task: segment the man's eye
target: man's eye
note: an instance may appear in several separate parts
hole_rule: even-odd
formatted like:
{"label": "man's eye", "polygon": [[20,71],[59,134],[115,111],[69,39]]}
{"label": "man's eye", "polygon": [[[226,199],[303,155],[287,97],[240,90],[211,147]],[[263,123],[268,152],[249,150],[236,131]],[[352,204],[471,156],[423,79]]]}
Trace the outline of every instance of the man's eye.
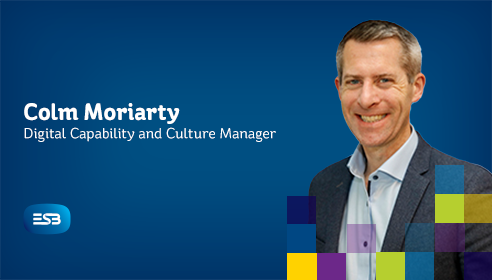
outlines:
{"label": "man's eye", "polygon": [[385,83],[389,82],[389,79],[383,78],[381,80],[380,78],[380,83]]}
{"label": "man's eye", "polygon": [[350,80],[349,83],[353,85],[359,84],[361,82],[358,80]]}

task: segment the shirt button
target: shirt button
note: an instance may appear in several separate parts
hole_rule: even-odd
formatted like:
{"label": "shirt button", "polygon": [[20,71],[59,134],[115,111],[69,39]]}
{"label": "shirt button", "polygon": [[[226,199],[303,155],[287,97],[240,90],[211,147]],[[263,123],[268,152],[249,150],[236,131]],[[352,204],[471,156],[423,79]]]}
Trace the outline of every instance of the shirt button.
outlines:
{"label": "shirt button", "polygon": [[366,240],[363,244],[365,248],[366,247],[367,247],[368,244]]}
{"label": "shirt button", "polygon": [[378,180],[380,178],[376,175],[374,175],[373,178],[374,180]]}

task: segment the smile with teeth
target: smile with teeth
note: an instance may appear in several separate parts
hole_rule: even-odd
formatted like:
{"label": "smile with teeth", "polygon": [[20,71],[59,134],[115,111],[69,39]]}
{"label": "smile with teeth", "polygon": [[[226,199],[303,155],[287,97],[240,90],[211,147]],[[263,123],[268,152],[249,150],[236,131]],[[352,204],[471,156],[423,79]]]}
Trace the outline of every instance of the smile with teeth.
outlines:
{"label": "smile with teeth", "polygon": [[367,116],[360,115],[361,118],[364,122],[371,123],[379,121],[385,117],[387,115],[385,114],[381,115]]}

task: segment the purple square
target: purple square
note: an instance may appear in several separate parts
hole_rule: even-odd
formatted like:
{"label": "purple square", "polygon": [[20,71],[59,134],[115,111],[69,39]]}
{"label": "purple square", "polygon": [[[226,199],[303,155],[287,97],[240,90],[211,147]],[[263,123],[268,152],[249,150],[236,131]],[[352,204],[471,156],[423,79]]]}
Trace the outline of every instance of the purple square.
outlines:
{"label": "purple square", "polygon": [[435,223],[435,252],[465,252],[465,223]]}
{"label": "purple square", "polygon": [[346,280],[346,253],[317,253],[317,280]]}
{"label": "purple square", "polygon": [[376,253],[376,224],[347,224],[347,253]]}

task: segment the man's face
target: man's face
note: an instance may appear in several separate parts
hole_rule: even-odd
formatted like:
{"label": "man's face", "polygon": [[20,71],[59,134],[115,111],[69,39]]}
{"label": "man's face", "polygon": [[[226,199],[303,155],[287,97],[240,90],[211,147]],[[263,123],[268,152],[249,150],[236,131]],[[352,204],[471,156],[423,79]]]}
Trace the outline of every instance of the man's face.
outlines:
{"label": "man's face", "polygon": [[426,78],[421,74],[416,75],[414,83],[410,84],[405,71],[400,65],[401,45],[397,39],[390,38],[378,41],[363,43],[350,40],[346,43],[343,55],[343,78],[337,77],[335,83],[338,90],[344,116],[349,128],[365,149],[370,148],[399,147],[406,141],[410,134],[409,116],[412,103],[418,101],[422,94]]}

